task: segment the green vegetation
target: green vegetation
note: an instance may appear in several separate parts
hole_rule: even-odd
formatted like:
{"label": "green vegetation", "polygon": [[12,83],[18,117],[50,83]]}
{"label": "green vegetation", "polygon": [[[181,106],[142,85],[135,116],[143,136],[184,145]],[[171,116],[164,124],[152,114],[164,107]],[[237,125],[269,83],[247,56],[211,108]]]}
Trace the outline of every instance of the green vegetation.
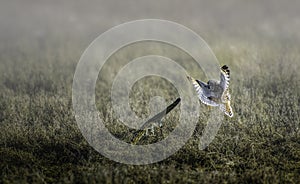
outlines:
{"label": "green vegetation", "polygon": [[[100,183],[104,182],[113,183],[133,183],[137,182],[156,183],[210,183],[215,182],[290,183],[300,183],[300,53],[299,47],[278,42],[270,42],[259,45],[255,45],[231,42],[231,46],[226,43],[216,43],[211,45],[221,64],[226,64],[230,66],[232,75],[231,88],[234,114],[234,118],[226,118],[213,142],[203,152],[198,149],[199,136],[204,128],[206,120],[205,116],[210,112],[205,106],[201,104],[201,114],[197,128],[187,144],[174,155],[163,161],[150,165],[136,166],[117,163],[104,157],[90,147],[81,134],[78,128],[73,114],[71,98],[72,80],[77,62],[81,53],[80,47],[73,46],[62,41],[52,43],[24,42],[9,51],[1,50],[0,59],[0,163],[0,183],[44,182],[65,183]],[[184,60],[192,76],[203,77],[199,68],[192,67],[193,61],[185,54],[173,47],[156,43],[145,43],[144,47],[138,44],[134,44],[123,49],[110,58],[108,64],[99,78],[96,91],[97,97],[97,107],[102,112],[110,131],[128,141],[130,136],[126,137],[130,131],[120,124],[113,116],[109,101],[109,96],[104,93],[109,91],[113,76],[124,63],[139,55],[154,53],[168,56],[179,62]],[[133,87],[131,105],[138,115],[146,117],[149,113],[148,104],[151,95],[158,94],[164,96],[168,104],[177,97],[176,90],[167,81],[154,78],[145,78],[143,82],[138,83]],[[175,125],[178,121],[178,109],[174,109],[165,120],[166,125]],[[161,91],[153,91],[153,83]],[[142,141],[152,141],[153,137],[149,138],[145,137]],[[163,129],[164,135],[168,134],[168,129]],[[159,139],[163,138],[161,134],[157,134]]]}

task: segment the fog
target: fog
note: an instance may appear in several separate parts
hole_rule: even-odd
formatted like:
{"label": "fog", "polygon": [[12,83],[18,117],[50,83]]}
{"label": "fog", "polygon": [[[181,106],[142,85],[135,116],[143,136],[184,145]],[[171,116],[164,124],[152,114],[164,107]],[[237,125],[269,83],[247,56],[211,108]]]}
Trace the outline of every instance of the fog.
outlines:
{"label": "fog", "polygon": [[172,0],[156,1],[140,0],[110,1],[56,0],[49,1],[43,0],[1,0],[0,5],[0,40],[2,43],[2,47],[13,44],[20,39],[42,39],[54,36],[63,39],[79,40],[85,43],[89,43],[97,36],[111,27],[131,20],[151,18],[171,20],[184,25],[190,28],[208,40],[212,38],[220,40],[224,40],[231,38],[252,41],[253,34],[262,36],[265,39],[299,40],[300,36],[300,16],[299,12],[300,2],[296,0],[290,1],[282,1],[278,0],[262,1],[258,0],[252,1],[231,0],[223,1],[214,0],[210,1],[187,0],[189,1]]}

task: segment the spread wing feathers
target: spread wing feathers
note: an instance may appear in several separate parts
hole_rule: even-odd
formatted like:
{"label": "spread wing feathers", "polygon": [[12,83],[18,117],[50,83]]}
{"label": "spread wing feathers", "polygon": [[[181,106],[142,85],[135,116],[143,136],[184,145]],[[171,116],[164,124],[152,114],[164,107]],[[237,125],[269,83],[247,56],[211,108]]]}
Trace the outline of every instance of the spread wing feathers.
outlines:
{"label": "spread wing feathers", "polygon": [[221,67],[220,84],[224,91],[223,92],[221,99],[224,102],[226,102],[230,100],[229,88],[230,78],[230,71],[227,65],[225,65]]}
{"label": "spread wing feathers", "polygon": [[221,111],[224,112],[227,116],[232,117],[233,117],[233,113],[232,109],[230,105],[230,101],[227,102],[223,104],[219,104],[221,105],[219,106]]}
{"label": "spread wing feathers", "polygon": [[212,100],[207,97],[204,93],[203,90],[197,81],[193,78],[189,76],[186,77],[192,82],[192,83],[198,94],[198,96],[202,103],[203,103],[210,106],[219,106],[219,104],[218,104]]}

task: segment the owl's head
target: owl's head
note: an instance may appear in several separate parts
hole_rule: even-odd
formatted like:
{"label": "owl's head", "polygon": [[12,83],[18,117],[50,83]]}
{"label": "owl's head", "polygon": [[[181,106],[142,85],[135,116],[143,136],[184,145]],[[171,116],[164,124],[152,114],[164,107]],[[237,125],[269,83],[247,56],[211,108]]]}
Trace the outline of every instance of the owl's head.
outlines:
{"label": "owl's head", "polygon": [[218,84],[218,82],[214,80],[209,80],[207,83],[207,87],[208,89],[213,91],[213,90],[217,88]]}

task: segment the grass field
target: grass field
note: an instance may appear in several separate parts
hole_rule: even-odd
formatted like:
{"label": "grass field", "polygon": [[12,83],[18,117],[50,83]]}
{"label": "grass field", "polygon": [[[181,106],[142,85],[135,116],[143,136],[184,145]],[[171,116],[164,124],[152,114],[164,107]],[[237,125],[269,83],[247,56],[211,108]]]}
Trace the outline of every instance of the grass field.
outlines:
{"label": "grass field", "polygon": [[[95,29],[82,39],[82,32],[67,34],[67,25],[62,34],[55,27],[48,32],[34,36],[19,35],[13,31],[9,33],[0,33],[2,44],[0,50],[0,183],[171,183],[300,183],[300,38],[295,29],[277,30],[271,36],[256,30],[249,31],[226,29],[226,33],[220,36],[221,31],[210,32],[200,29],[216,55],[221,65],[226,64],[231,68],[231,90],[234,118],[226,118],[213,142],[204,150],[198,150],[199,137],[206,123],[205,115],[209,114],[209,109],[202,105],[198,124],[194,133],[185,146],[169,158],[154,164],[137,166],[118,163],[107,159],[92,148],[83,137],[77,126],[72,107],[72,82],[77,62],[86,47],[99,33]],[[164,55],[177,61],[186,63],[190,73],[196,77],[203,77],[202,71],[198,68],[193,67],[193,59],[173,46],[152,42],[134,44],[120,50],[110,58],[97,82],[96,95],[96,104],[111,132],[127,141],[130,140],[127,136],[131,131],[117,121],[112,112],[109,96],[110,85],[119,68],[136,57],[149,54]],[[178,96],[173,86],[166,81],[153,77],[149,77],[136,84],[131,93],[131,107],[140,117],[147,117],[149,113],[149,100],[152,94],[164,96],[168,105]],[[178,109],[174,109],[163,122],[172,129],[178,122]],[[163,134],[156,137],[146,137],[141,140],[141,145],[164,138]],[[104,30],[112,26],[106,23],[100,26]],[[288,19],[284,17],[275,21],[281,23]],[[164,135],[168,134],[167,128],[163,130]],[[24,26],[25,33],[28,27]],[[93,16],[89,13],[88,18]]]}

